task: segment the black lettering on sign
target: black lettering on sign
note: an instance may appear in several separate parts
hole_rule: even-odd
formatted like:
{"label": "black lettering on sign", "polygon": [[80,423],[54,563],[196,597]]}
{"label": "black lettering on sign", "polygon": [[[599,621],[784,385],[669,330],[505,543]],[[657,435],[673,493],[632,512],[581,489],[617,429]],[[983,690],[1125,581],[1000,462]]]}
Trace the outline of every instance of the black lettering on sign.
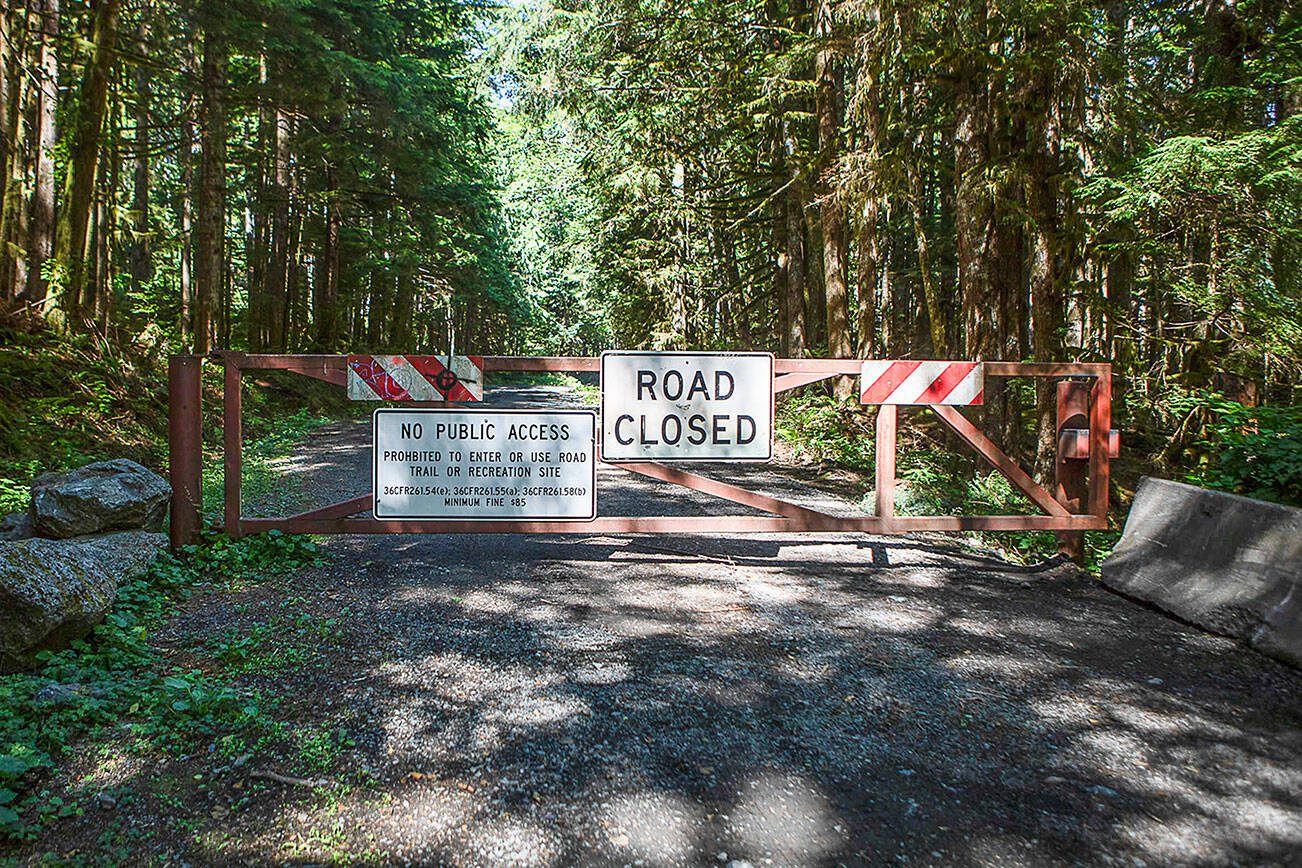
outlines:
{"label": "black lettering on sign", "polygon": [[728,416],[714,416],[712,422],[712,443],[716,445],[725,444],[730,444],[731,442],[726,436],[726,432],[723,432]]}
{"label": "black lettering on sign", "polygon": [[693,414],[688,421],[688,426],[692,433],[688,435],[687,439],[690,444],[699,446],[705,442],[708,436],[705,424],[705,417],[701,414]]}
{"label": "black lettering on sign", "polygon": [[423,434],[423,426],[419,423],[401,423],[401,429],[400,436],[405,439],[413,438],[418,439],[422,438]]}
{"label": "black lettering on sign", "polygon": [[656,400],[654,388],[656,377],[654,372],[647,370],[638,370],[638,379],[637,400],[643,400],[643,389],[645,388],[650,394],[650,400]]}
{"label": "black lettering on sign", "polygon": [[[720,370],[715,373],[715,399],[720,401],[729,399],[732,395],[735,389],[735,381],[732,375],[726,370]],[[723,382],[726,378],[727,384],[727,393],[723,394]]]}
{"label": "black lettering on sign", "polygon": [[[737,428],[737,444],[742,445],[749,444],[755,439],[757,427],[756,422],[753,417],[743,414],[739,414]],[[744,427],[749,422],[749,434],[743,434]]]}
{"label": "black lettering on sign", "polygon": [[[661,435],[665,443],[671,445],[676,445],[681,439],[683,426],[680,417],[673,415],[668,415],[663,418],[661,429]],[[673,423],[673,430],[671,434],[671,423]]]}
{"label": "black lettering on sign", "polygon": [[[682,397],[684,388],[684,380],[682,374],[675,370],[671,370],[665,373],[663,380],[663,393],[665,398],[672,401],[677,401]],[[675,382],[671,384],[671,377]]]}
{"label": "black lettering on sign", "polygon": [[626,422],[631,422],[635,421],[633,415],[623,414],[618,417],[615,423],[614,430],[615,439],[622,445],[629,445],[634,442],[634,438],[630,435],[626,437],[622,434],[622,430],[621,426]]}
{"label": "black lettering on sign", "polygon": [[643,445],[658,445],[659,440],[649,439],[647,429],[647,416],[643,415],[640,420],[640,432],[641,436],[640,443]]}
{"label": "black lettering on sign", "polygon": [[703,371],[698,370],[694,375],[691,386],[688,391],[688,400],[692,400],[696,395],[699,392],[702,397],[708,400],[709,396],[707,387]]}

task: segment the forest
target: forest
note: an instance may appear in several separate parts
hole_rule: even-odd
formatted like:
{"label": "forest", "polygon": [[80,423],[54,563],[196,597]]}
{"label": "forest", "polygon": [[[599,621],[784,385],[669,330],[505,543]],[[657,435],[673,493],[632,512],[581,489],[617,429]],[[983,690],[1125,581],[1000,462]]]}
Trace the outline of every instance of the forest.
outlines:
{"label": "forest", "polygon": [[[0,307],[9,323],[113,354],[145,345],[179,351],[461,351],[490,354],[590,354],[617,347],[767,350],[786,356],[1112,361],[1126,442],[1162,466],[1196,465],[1229,439],[1256,438],[1228,486],[1294,501],[1302,490],[1297,378],[1302,358],[1302,10],[1285,0],[893,2],[889,0],[575,0],[508,3],[430,0],[4,0],[0,45]],[[983,425],[1017,454],[1043,468],[1054,438],[1050,395],[1010,389],[989,393]]]}

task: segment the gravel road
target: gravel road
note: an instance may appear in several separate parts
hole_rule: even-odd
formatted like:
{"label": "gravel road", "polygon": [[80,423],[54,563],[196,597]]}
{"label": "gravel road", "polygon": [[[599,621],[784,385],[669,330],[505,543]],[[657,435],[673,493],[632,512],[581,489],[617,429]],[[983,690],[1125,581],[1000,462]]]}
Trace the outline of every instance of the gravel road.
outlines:
{"label": "gravel road", "polygon": [[[378,862],[495,865],[734,865],[911,864],[1042,865],[1297,864],[1302,850],[1302,673],[1109,593],[1067,565],[1023,570],[930,540],[833,535],[553,537],[523,535],[331,538],[331,562],[302,576],[293,591],[320,604],[346,609],[350,654],[291,678],[304,712],[345,728],[356,743],[346,761],[374,781],[324,806],[306,801],[240,819],[235,847],[193,859],[259,861],[295,830],[330,825],[334,852],[361,854]],[[318,431],[285,468],[316,505],[361,492],[369,478],[369,425],[348,421]],[[601,514],[747,512],[605,467],[599,476]],[[852,511],[850,487],[836,481],[811,490],[808,475],[769,466],[709,470],[831,510]],[[498,405],[573,404],[560,389],[494,390]]]}

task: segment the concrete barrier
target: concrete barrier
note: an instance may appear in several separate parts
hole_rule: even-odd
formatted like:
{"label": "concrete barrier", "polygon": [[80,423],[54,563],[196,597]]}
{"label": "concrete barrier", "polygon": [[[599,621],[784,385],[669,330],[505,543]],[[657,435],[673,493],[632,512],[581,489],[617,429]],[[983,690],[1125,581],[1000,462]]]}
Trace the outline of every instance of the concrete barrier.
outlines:
{"label": "concrete barrier", "polygon": [[1102,566],[1102,583],[1126,595],[1141,599],[1207,630],[1243,640],[1262,652],[1302,667],[1302,510],[1146,476],[1141,480],[1120,542]]}

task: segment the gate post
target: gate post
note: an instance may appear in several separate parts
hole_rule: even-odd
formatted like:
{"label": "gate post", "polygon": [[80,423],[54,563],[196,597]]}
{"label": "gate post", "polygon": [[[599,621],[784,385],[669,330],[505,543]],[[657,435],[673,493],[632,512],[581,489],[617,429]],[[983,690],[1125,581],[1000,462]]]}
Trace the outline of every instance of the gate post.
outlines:
{"label": "gate post", "polygon": [[876,516],[888,527],[894,515],[894,489],[896,464],[897,420],[898,409],[896,405],[885,404],[878,406],[878,414],[876,422],[876,438],[874,452],[876,496]]}
{"label": "gate post", "polygon": [[[1063,435],[1066,431],[1088,428],[1090,389],[1088,384],[1079,381],[1064,380],[1057,382],[1057,406],[1055,478],[1055,497],[1073,514],[1084,514],[1087,491],[1085,461],[1068,457],[1063,448]],[[1060,552],[1080,563],[1084,557],[1084,531],[1060,531],[1056,533]]]}
{"label": "gate post", "polygon": [[170,505],[169,540],[172,551],[197,542],[200,528],[202,500],[201,379],[202,357],[191,355],[174,355],[169,357],[168,374],[168,418],[169,474],[172,491]]}
{"label": "gate post", "polygon": [[224,366],[223,413],[224,463],[224,531],[231,539],[239,539],[242,535],[240,524],[242,512],[242,377],[240,363],[241,355],[229,351],[222,354],[222,362]]}

